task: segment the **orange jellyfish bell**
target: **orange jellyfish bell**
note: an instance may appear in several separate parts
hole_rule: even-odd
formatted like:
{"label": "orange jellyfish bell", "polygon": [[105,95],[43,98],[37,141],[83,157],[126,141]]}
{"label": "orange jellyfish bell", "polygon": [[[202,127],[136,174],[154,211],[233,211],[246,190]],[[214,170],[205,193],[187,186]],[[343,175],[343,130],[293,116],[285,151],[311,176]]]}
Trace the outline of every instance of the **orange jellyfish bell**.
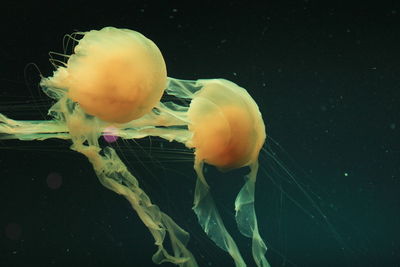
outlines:
{"label": "orange jellyfish bell", "polygon": [[94,30],[85,33],[67,62],[66,67],[59,67],[53,76],[43,83],[47,85],[53,85],[67,89],[69,98],[78,103],[86,113],[97,117],[105,121],[119,123],[124,123],[139,118],[150,111],[160,100],[166,85],[167,78],[166,67],[163,57],[159,49],[152,41],[136,31],[107,27],[98,31]]}
{"label": "orange jellyfish bell", "polygon": [[189,108],[188,116],[190,121],[189,130],[193,133],[193,137],[188,146],[195,148],[196,158],[209,164],[213,165],[222,170],[227,170],[246,166],[257,160],[259,152],[266,138],[265,130],[265,126],[260,113],[256,104],[246,90],[229,81],[220,79],[216,80],[203,81],[204,87],[195,94]]}

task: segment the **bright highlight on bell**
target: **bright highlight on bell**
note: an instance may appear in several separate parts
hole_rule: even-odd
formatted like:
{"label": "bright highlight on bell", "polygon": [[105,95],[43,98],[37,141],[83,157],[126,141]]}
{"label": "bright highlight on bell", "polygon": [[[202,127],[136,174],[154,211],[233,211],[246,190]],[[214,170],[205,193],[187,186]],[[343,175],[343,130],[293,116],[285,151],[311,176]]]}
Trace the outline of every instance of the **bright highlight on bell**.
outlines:
{"label": "bright highlight on bell", "polygon": [[[179,226],[155,204],[139,186],[137,179],[132,175],[113,148],[99,145],[99,138],[112,129],[112,136],[127,139],[143,138],[151,135],[181,143],[195,152],[194,168],[197,175],[193,209],[203,230],[217,246],[229,253],[236,266],[246,266],[235,242],[225,227],[210,192],[203,170],[203,164],[213,165],[222,171],[248,166],[250,171],[235,201],[236,220],[239,231],[251,239],[253,260],[257,266],[269,266],[265,253],[267,249],[259,233],[254,206],[254,196],[258,165],[258,155],[266,139],[265,127],[258,106],[245,89],[227,80],[217,79],[181,80],[167,77],[166,66],[161,52],[153,42],[141,34],[132,30],[107,27],[100,30],[74,34],[70,38],[78,42],[72,55],[63,55],[67,60],[58,64],[53,76],[42,79],[40,84],[44,92],[57,102],[48,110],[53,120],[39,121],[15,121],[0,114],[0,139],[41,140],[52,138],[70,140],[72,149],[86,156],[92,164],[100,181],[104,186],[126,198],[153,236],[158,249],[153,256],[153,261],[158,264],[169,262],[186,267],[198,266],[195,258],[186,246],[189,241],[189,234]],[[190,102],[189,106],[161,100],[164,93]],[[163,244],[167,233],[169,237],[171,252]],[[74,39],[81,34],[81,40]]]}

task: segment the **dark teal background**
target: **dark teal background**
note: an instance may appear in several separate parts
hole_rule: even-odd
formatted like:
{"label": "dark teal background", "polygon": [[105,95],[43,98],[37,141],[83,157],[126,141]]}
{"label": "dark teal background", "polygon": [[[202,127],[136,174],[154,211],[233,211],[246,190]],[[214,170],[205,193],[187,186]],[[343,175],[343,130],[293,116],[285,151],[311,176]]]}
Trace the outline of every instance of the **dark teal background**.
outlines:
{"label": "dark teal background", "polygon": [[[132,29],[142,33],[157,44],[165,57],[169,76],[182,79],[216,78],[229,79],[247,89],[259,106],[265,121],[270,145],[273,139],[281,145],[269,147],[294,175],[294,180],[278,167],[269,154],[260,163],[268,172],[259,174],[256,197],[256,206],[261,234],[269,245],[267,256],[273,266],[399,266],[400,254],[400,133],[399,109],[400,97],[400,5],[395,1],[321,1],[312,0],[257,4],[229,1],[199,2],[183,5],[161,1],[133,1],[123,6],[113,2],[94,5],[84,2],[9,2],[2,5],[0,23],[0,112],[16,119],[43,119],[51,101],[38,89],[39,71],[45,76],[51,75],[53,69],[48,61],[48,51],[62,52],[63,34],[111,26]],[[85,157],[68,150],[68,141],[50,140],[41,142],[0,141],[0,266],[152,266],[151,256],[155,251],[152,238],[126,200],[102,187]],[[116,147],[153,201],[191,234],[190,248],[201,266],[233,266],[232,261],[203,234],[191,209],[195,177],[189,155],[183,163],[179,153],[169,153],[169,149],[184,147],[153,138],[151,144],[148,139],[129,143],[119,142]],[[209,167],[206,174],[221,212],[246,259],[251,267],[250,241],[238,235],[233,219],[233,200],[242,183],[243,170],[222,174]],[[57,171],[64,180],[59,190],[51,190],[46,183],[47,174]],[[22,231],[14,240],[6,236],[6,229],[11,223]]]}

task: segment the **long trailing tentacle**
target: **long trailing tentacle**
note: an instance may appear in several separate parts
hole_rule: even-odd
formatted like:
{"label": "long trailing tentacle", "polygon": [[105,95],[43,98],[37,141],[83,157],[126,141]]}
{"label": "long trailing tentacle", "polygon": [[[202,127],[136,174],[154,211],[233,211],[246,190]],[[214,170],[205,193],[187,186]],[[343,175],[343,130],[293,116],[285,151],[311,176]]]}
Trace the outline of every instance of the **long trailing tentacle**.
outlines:
{"label": "long trailing tentacle", "polygon": [[250,173],[246,177],[246,181],[244,185],[238,194],[235,203],[235,207],[236,213],[235,217],[239,230],[243,235],[247,237],[252,238],[252,251],[253,257],[258,267],[268,267],[270,266],[265,256],[267,248],[259,233],[258,229],[258,225],[256,216],[254,204],[255,200],[255,186],[258,169],[258,162],[256,161],[250,165]]}

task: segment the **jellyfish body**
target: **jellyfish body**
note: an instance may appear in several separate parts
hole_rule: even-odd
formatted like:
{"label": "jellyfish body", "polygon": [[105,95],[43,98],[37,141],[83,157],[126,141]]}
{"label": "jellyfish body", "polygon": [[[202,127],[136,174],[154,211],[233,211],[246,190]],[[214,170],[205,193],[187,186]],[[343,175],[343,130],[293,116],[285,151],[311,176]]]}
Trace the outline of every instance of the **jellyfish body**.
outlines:
{"label": "jellyfish body", "polygon": [[246,90],[227,80],[220,79],[216,80],[202,81],[204,87],[196,93],[190,105],[188,115],[190,123],[189,128],[194,134],[189,146],[194,147],[197,160],[202,161],[215,166],[222,170],[227,170],[246,166],[257,160],[258,155],[266,137],[264,124],[257,106]]}
{"label": "jellyfish body", "polygon": [[66,67],[58,68],[52,78],[42,81],[43,86],[55,85],[60,88],[67,88],[69,98],[78,103],[86,113],[97,117],[104,121],[122,123],[139,118],[150,111],[160,100],[166,85],[166,67],[162,54],[156,45],[149,39],[137,32],[129,30],[106,27],[99,31],[94,30],[87,32],[77,45],[66,63]]}
{"label": "jellyfish body", "polygon": [[[246,90],[229,81],[221,79],[201,80],[196,81],[167,78],[165,64],[160,51],[154,43],[139,33],[130,30],[107,27],[99,31],[92,31],[85,33],[66,63],[56,69],[52,77],[42,79],[41,86],[48,95],[57,101],[48,112],[54,119],[47,121],[15,121],[0,114],[0,139],[41,140],[49,138],[67,139],[72,141],[71,149],[83,154],[89,159],[100,181],[104,186],[126,198],[153,236],[158,249],[152,258],[155,263],[171,262],[184,267],[196,267],[197,263],[194,257],[186,247],[190,235],[180,227],[166,214],[159,209],[139,186],[138,182],[111,147],[102,147],[97,140],[113,126],[113,135],[124,139],[143,138],[149,136],[157,136],[170,141],[176,141],[194,149],[195,157],[194,166],[197,176],[193,209],[197,216],[199,223],[210,238],[221,248],[229,253],[237,266],[246,266],[236,244],[226,229],[212,198],[203,171],[203,164],[215,165],[218,169],[225,171],[246,166],[251,168],[246,180],[235,201],[236,219],[239,230],[243,235],[252,238],[252,247],[253,257],[257,266],[269,266],[265,257],[266,247],[258,232],[258,228],[254,205],[255,184],[258,167],[258,155],[266,137],[264,124],[257,105]],[[191,102],[189,106],[160,100],[165,88],[166,93]],[[164,246],[165,236],[169,236],[172,252],[168,251]]]}
{"label": "jellyfish body", "polygon": [[217,245],[229,253],[234,260],[236,266],[246,266],[234,241],[225,227],[209,191],[209,187],[203,173],[203,163],[208,163],[224,171],[249,165],[251,170],[246,181],[235,202],[236,219],[240,232],[244,235],[253,239],[253,257],[256,262],[257,266],[270,266],[264,256],[266,247],[258,232],[258,227],[254,207],[254,193],[258,164],[258,154],[264,143],[266,136],[264,122],[257,106],[246,90],[227,80],[220,79],[199,81],[203,83],[203,88],[195,94],[189,108],[188,115],[190,123],[189,130],[193,132],[193,138],[186,144],[195,148],[195,169],[198,176],[194,199],[194,210],[203,229]]}

